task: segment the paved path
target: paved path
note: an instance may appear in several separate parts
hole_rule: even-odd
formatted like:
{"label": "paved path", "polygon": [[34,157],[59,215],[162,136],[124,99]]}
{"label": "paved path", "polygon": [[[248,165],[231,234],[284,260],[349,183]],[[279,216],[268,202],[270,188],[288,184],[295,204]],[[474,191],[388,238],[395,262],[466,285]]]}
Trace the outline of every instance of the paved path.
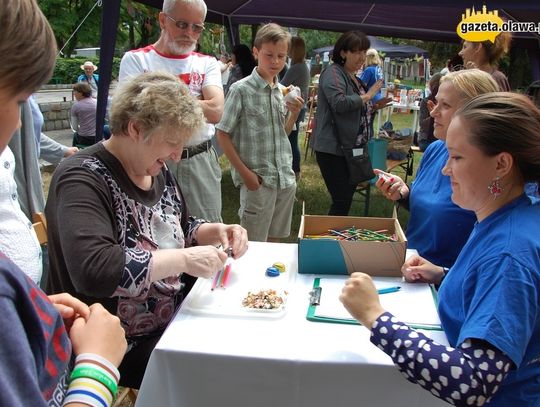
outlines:
{"label": "paved path", "polygon": [[72,144],[73,133],[72,133],[71,129],[65,129],[63,130],[57,130],[44,132],[46,135],[58,142],[67,146],[71,146]]}
{"label": "paved path", "polygon": [[72,90],[68,88],[68,89],[41,90],[35,93],[36,98],[38,103],[47,103],[56,102],[71,101],[75,99],[73,99]]}
{"label": "paved path", "polygon": [[[44,90],[42,89],[36,92],[35,95],[38,103],[46,103],[57,102],[70,101],[74,100],[71,87],[73,85],[66,85],[66,88],[58,89],[50,89]],[[112,95],[117,84],[115,80],[111,84],[109,91],[109,96],[113,96]]]}

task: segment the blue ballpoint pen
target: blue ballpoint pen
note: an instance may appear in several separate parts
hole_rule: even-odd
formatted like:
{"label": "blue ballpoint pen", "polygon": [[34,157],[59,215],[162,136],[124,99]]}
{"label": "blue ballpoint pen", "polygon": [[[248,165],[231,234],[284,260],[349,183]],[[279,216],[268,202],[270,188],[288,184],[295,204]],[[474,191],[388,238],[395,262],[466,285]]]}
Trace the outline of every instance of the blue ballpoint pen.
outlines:
{"label": "blue ballpoint pen", "polygon": [[384,294],[397,292],[402,288],[399,286],[395,286],[393,287],[389,287],[377,290],[378,294]]}

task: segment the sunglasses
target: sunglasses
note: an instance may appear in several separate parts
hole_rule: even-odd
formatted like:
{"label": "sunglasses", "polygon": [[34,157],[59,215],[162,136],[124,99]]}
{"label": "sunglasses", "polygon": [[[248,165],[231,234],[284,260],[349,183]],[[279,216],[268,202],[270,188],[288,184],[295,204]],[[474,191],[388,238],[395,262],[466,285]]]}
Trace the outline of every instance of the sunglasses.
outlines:
{"label": "sunglasses", "polygon": [[173,21],[176,27],[182,30],[186,30],[189,26],[193,32],[199,34],[205,29],[205,26],[202,24],[189,23],[181,20],[176,20],[172,17],[166,13],[166,17]]}

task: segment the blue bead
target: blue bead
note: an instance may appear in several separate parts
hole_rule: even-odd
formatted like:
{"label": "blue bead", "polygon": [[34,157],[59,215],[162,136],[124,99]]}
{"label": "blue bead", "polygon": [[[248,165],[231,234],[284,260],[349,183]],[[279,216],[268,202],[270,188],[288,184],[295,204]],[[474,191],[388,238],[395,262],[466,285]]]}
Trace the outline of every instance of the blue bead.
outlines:
{"label": "blue bead", "polygon": [[269,277],[276,277],[280,275],[280,270],[275,267],[271,266],[273,267],[268,267],[266,270],[266,275]]}

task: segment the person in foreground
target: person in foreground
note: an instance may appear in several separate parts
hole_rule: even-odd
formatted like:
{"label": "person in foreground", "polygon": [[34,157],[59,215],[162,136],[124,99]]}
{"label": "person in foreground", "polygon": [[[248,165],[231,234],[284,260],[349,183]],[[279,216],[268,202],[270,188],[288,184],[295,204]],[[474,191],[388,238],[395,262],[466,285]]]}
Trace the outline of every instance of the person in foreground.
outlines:
{"label": "person in foreground", "polygon": [[475,211],[477,222],[469,239],[449,272],[416,255],[403,265],[402,271],[406,280],[441,284],[439,289],[438,310],[450,347],[443,346],[405,325],[381,307],[372,281],[367,274],[354,273],[344,287],[340,299],[350,313],[371,331],[371,341],[390,356],[407,379],[418,384],[449,403],[461,406],[540,406],[540,243],[537,232],[540,228],[540,201],[524,194],[524,182],[540,180],[540,110],[523,95],[498,92],[476,97],[460,109],[451,121],[446,142],[450,156],[442,172],[451,179],[452,199],[460,207]]}
{"label": "person in foreground", "polygon": [[[110,406],[116,393],[119,373],[117,369],[127,348],[124,332],[117,317],[111,315],[99,304],[87,305],[65,293],[47,297],[12,261],[0,252],[0,330],[2,334],[0,341],[0,369],[2,376],[0,383],[0,406]],[[0,10],[0,22],[3,34],[0,38],[0,54],[12,56],[0,68],[0,154],[4,151],[11,137],[20,125],[20,106],[44,83],[51,77],[55,62],[56,44],[53,32],[37,4],[32,0],[10,0]]]}
{"label": "person in foreground", "polygon": [[473,212],[460,208],[449,199],[452,193],[449,178],[444,176],[441,171],[448,158],[448,152],[445,144],[448,126],[455,111],[469,100],[478,95],[499,90],[497,84],[489,74],[477,69],[471,69],[462,71],[452,72],[442,77],[436,97],[437,103],[430,113],[434,120],[434,136],[439,139],[428,146],[423,156],[414,181],[410,187],[397,175],[375,170],[375,173],[385,175],[374,184],[388,199],[396,201],[402,206],[409,209],[410,215],[407,231],[408,247],[415,249],[424,257],[430,261],[445,267],[451,267],[464,244],[465,244],[476,220]]}
{"label": "person in foreground", "polygon": [[178,184],[166,165],[166,160],[180,161],[183,146],[204,124],[203,110],[186,85],[173,75],[165,72],[150,72],[120,83],[111,106],[110,124],[112,132],[110,139],[87,148],[62,162],[53,175],[46,207],[50,260],[50,272],[47,288],[49,293],[68,292],[88,303],[99,301],[111,312],[119,317],[126,332],[129,348],[120,369],[122,376],[121,384],[133,388],[139,388],[150,354],[189,289],[194,279],[183,275],[208,278],[222,268],[227,256],[223,249],[232,248],[235,258],[243,255],[247,248],[247,233],[241,226],[209,223],[201,219],[190,217]]}

